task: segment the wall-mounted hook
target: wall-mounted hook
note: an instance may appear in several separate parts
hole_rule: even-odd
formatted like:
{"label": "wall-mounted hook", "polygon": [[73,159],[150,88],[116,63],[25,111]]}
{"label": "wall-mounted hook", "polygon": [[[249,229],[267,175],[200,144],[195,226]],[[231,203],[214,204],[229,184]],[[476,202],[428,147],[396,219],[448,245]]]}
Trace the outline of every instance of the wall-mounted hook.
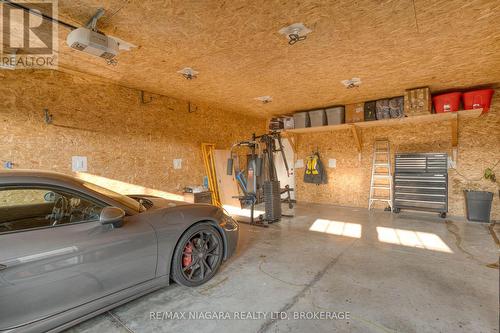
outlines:
{"label": "wall-mounted hook", "polygon": [[198,107],[194,105],[190,102],[188,102],[188,113],[193,113],[197,111],[198,111]]}
{"label": "wall-mounted hook", "polygon": [[149,100],[146,101],[145,98],[145,93],[142,89],[141,91],[141,103],[144,104],[148,104],[152,102],[153,101],[153,97],[151,96],[149,96]]}
{"label": "wall-mounted hook", "polygon": [[53,115],[49,113],[49,110],[48,109],[44,109],[44,120],[46,124],[52,124],[53,122]]}

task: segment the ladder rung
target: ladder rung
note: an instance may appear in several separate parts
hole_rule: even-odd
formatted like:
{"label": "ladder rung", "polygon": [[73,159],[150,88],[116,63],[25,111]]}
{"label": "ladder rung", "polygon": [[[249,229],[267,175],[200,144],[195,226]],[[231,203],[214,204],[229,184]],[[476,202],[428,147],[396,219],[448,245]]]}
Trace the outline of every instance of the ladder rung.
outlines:
{"label": "ladder rung", "polygon": [[384,201],[391,202],[391,199],[389,198],[381,198],[376,197],[369,199],[372,201]]}
{"label": "ladder rung", "polygon": [[376,177],[389,178],[392,177],[388,174],[381,174],[375,173],[374,176]]}
{"label": "ladder rung", "polygon": [[373,165],[378,166],[383,166],[387,167],[391,166],[387,163],[376,163]]}
{"label": "ladder rung", "polygon": [[376,150],[375,153],[381,154],[384,153],[382,154],[386,154],[389,152],[387,150],[379,151],[381,150]]}
{"label": "ladder rung", "polygon": [[374,185],[376,186],[372,186],[372,188],[379,189],[391,189],[391,187],[389,186],[380,186]]}

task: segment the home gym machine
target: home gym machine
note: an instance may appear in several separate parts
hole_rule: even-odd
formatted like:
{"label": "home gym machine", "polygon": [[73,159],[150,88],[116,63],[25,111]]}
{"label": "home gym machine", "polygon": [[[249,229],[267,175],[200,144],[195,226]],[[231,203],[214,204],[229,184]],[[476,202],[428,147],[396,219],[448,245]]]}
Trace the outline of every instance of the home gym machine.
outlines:
{"label": "home gym machine", "polygon": [[[293,190],[287,185],[282,190],[277,176],[274,153],[280,152],[288,175],[290,174],[282,143],[280,132],[269,132],[271,133],[258,136],[253,133],[252,140],[239,142],[233,145],[231,149],[231,156],[228,160],[227,167],[227,174],[232,175],[234,170],[235,174],[235,178],[241,190],[242,195],[237,197],[240,201],[242,208],[246,208],[250,207],[250,224],[255,225],[266,225],[280,221],[282,216],[290,216],[288,215],[283,215],[281,210],[282,194],[288,195],[283,201],[289,204],[289,208],[293,208],[293,201],[290,194]],[[254,215],[255,205],[264,202],[265,209],[265,213],[255,218]],[[246,165],[246,169],[241,169],[241,167],[238,150],[245,149],[250,150],[246,154],[246,160],[241,163]]]}

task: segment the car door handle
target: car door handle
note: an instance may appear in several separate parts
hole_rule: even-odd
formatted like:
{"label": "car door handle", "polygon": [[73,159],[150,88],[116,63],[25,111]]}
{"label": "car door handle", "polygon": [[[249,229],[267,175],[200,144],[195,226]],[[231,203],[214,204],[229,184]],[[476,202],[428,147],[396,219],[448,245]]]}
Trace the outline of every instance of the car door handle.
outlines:
{"label": "car door handle", "polygon": [[0,271],[6,269],[7,267],[7,265],[0,264]]}

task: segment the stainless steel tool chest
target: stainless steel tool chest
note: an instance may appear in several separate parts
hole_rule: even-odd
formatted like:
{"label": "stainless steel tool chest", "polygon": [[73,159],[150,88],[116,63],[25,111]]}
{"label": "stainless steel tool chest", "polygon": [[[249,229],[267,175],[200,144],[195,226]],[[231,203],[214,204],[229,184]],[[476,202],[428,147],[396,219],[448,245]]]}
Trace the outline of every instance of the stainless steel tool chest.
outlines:
{"label": "stainless steel tool chest", "polygon": [[397,214],[402,209],[419,210],[437,212],[444,218],[448,210],[448,188],[447,157],[446,153],[403,153],[395,155],[394,189],[393,210]]}

